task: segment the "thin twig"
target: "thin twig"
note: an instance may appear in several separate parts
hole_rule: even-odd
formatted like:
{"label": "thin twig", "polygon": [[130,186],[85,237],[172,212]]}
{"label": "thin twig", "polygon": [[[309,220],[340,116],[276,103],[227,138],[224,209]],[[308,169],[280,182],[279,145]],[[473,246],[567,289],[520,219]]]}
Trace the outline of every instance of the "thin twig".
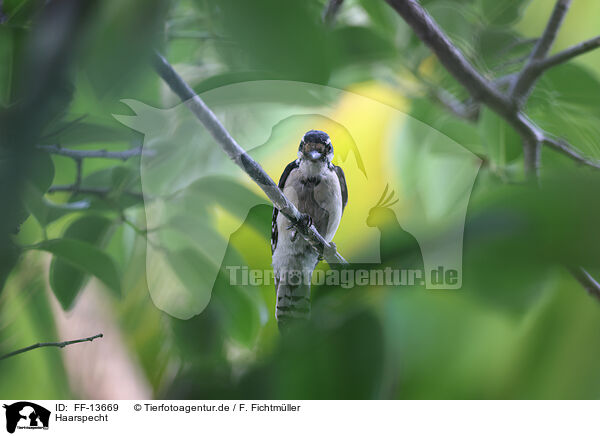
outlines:
{"label": "thin twig", "polygon": [[74,185],[78,190],[81,186],[82,180],[83,167],[82,169],[83,164],[83,160],[81,158],[77,158],[76,160],[75,158],[76,170],[76,179]]}
{"label": "thin twig", "polygon": [[516,101],[520,107],[524,104],[539,75],[536,70],[535,65],[538,61],[546,58],[555,40],[562,23],[572,0],[557,0],[554,9],[543,33],[534,48],[525,67],[521,71],[511,90],[511,99]]}
{"label": "thin twig", "polygon": [[548,69],[560,64],[567,62],[575,57],[589,52],[599,47],[600,47],[600,36],[595,37],[572,46],[558,53],[543,60],[536,62],[534,67],[540,74]]}
{"label": "thin twig", "polygon": [[[525,157],[525,169],[529,178],[534,179],[537,174],[540,164],[541,142],[564,153],[579,163],[596,167],[595,163],[582,157],[565,141],[561,141],[560,146],[553,140],[521,111],[515,97],[504,96],[499,89],[511,83],[515,83],[523,74],[503,76],[492,83],[478,72],[462,53],[449,39],[439,26],[416,0],[386,0],[404,19],[413,29],[417,35],[433,52],[447,69],[467,90],[474,100],[485,104],[508,122],[522,138]],[[552,17],[543,37],[539,40],[535,50],[537,56],[545,55],[556,35],[570,1],[564,0],[559,0]]]}
{"label": "thin twig", "polygon": [[172,90],[186,105],[190,109],[234,163],[250,176],[265,193],[274,205],[294,226],[298,231],[319,253],[323,255],[329,263],[347,263],[343,257],[336,251],[335,245],[328,242],[321,236],[313,225],[307,227],[304,223],[303,216],[294,205],[287,198],[271,178],[257,162],[252,159],[223,126],[216,116],[204,102],[176,72],[163,56],[156,53],[154,61],[156,71]]}
{"label": "thin twig", "polygon": [[576,279],[584,288],[589,294],[598,299],[600,299],[600,285],[584,268],[580,267],[571,267],[569,269],[571,273]]}
{"label": "thin twig", "polygon": [[[570,4],[571,0],[558,0],[552,15],[543,35],[538,41],[525,68],[518,75],[511,74],[498,79],[494,83],[490,82],[476,70],[416,0],[386,0],[404,19],[413,29],[417,35],[433,52],[451,75],[465,87],[475,101],[485,104],[505,119],[520,135],[523,142],[525,171],[530,178],[537,180],[541,154],[541,145],[545,144],[569,157],[579,163],[599,169],[600,165],[582,156],[566,141],[554,139],[537,126],[520,110],[536,81],[536,66],[542,65],[555,39]],[[593,49],[597,42],[593,39],[558,54],[556,58],[548,58],[549,65],[556,64]],[[590,293],[600,298],[600,285],[582,268],[582,272],[574,273]],[[510,95],[506,96],[498,90],[510,86]]]}
{"label": "thin twig", "polygon": [[455,46],[432,18],[416,0],[386,0],[404,19],[413,29],[417,35],[435,54],[444,66],[469,92],[475,100],[484,102],[493,108],[503,111],[510,104],[505,96],[501,94],[494,84],[486,79],[467,59],[461,51]]}
{"label": "thin twig", "polygon": [[576,151],[574,149],[569,143],[561,139],[554,138],[548,135],[546,135],[543,140],[543,143],[547,145],[553,149],[569,157],[573,160],[581,164],[589,166],[595,168],[600,169],[600,162],[595,162],[585,157]]}
{"label": "thin twig", "polygon": [[139,156],[143,153],[148,154],[148,152],[141,147],[138,147],[123,151],[92,150],[76,150],[64,148],[57,145],[40,145],[36,148],[49,152],[49,153],[67,157],[77,160],[88,158],[94,158],[115,159],[125,161],[133,157]]}
{"label": "thin twig", "polygon": [[538,60],[546,57],[550,50],[556,38],[565,16],[570,6],[572,0],[557,0],[549,21],[542,35],[539,39],[531,54],[532,60]]}
{"label": "thin twig", "polygon": [[164,252],[167,250],[159,244],[153,241],[149,235],[149,233],[159,230],[161,226],[156,227],[152,229],[142,228],[138,227],[135,223],[128,219],[124,213],[121,213],[121,223],[125,224],[131,228],[135,233],[144,238],[153,249]]}
{"label": "thin twig", "polygon": [[101,333],[90,337],[68,341],[60,342],[39,343],[11,352],[0,357],[0,361],[10,357],[39,348],[44,347],[54,347],[63,348],[70,345],[78,343],[87,342],[91,342],[95,339],[102,338],[103,334]]}

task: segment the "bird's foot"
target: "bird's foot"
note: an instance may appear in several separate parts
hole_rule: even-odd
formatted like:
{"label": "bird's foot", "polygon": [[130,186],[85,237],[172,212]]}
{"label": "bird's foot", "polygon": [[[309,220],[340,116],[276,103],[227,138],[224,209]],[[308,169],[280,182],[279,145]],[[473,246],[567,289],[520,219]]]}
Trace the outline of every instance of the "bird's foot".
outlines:
{"label": "bird's foot", "polygon": [[301,212],[301,217],[299,221],[301,225],[308,229],[309,228],[313,225],[313,221],[310,215],[302,213]]}
{"label": "bird's foot", "polygon": [[290,230],[294,228],[298,224],[307,229],[313,225],[313,221],[311,217],[307,214],[301,213],[301,216],[297,223],[291,224],[286,229]]}

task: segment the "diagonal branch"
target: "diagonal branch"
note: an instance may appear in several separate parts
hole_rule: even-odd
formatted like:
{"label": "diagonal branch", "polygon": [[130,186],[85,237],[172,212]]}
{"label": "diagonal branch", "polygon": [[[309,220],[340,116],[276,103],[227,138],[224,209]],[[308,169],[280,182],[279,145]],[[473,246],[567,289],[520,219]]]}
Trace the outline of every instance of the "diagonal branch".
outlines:
{"label": "diagonal branch", "polygon": [[468,61],[464,55],[449,39],[433,19],[416,0],[386,0],[403,18],[413,29],[417,35],[436,55],[445,68],[454,76],[456,80],[464,86],[475,100],[484,102],[494,109],[504,112],[509,105],[509,101],[500,92],[493,83],[489,81]]}
{"label": "diagonal branch", "polygon": [[558,53],[543,60],[537,61],[532,67],[536,69],[539,74],[557,65],[567,62],[575,57],[589,52],[599,47],[600,47],[600,36],[595,37],[572,46]]}
{"label": "diagonal branch", "polygon": [[518,111],[513,101],[503,94],[498,88],[496,83],[487,79],[471,64],[460,50],[453,44],[445,33],[421,5],[415,0],[385,0],[389,5],[396,10],[413,29],[417,35],[434,53],[446,69],[469,93],[476,102],[484,103],[507,121],[519,134],[523,138],[524,142],[535,143],[542,139],[538,128],[523,114]]}
{"label": "diagonal branch", "polygon": [[553,11],[546,27],[542,35],[533,50],[526,65],[519,75],[510,93],[511,99],[515,100],[520,107],[524,104],[539,75],[534,65],[539,61],[546,58],[555,40],[572,0],[557,0]]}
{"label": "diagonal branch", "polygon": [[532,60],[538,60],[546,57],[552,46],[568,10],[572,0],[557,0],[549,21],[542,35],[538,41],[532,52],[531,57]]}
{"label": "diagonal branch", "polygon": [[70,345],[78,343],[87,342],[91,342],[95,339],[104,337],[102,333],[95,335],[90,337],[68,341],[61,342],[39,343],[8,353],[0,357],[0,361],[10,357],[39,348],[46,347],[54,347],[63,348]]}
{"label": "diagonal branch", "polygon": [[[426,43],[446,68],[469,92],[475,100],[485,104],[506,120],[521,136],[523,143],[526,173],[532,177],[536,176],[540,165],[541,144],[544,143],[554,149],[570,157],[578,163],[596,167],[598,164],[582,156],[566,142],[553,139],[537,126],[520,110],[515,98],[504,96],[498,88],[510,85],[515,88],[519,80],[523,80],[523,72],[515,76],[509,75],[492,82],[481,75],[450,40],[439,26],[420,5],[416,0],[386,0],[404,19],[413,29],[419,38]],[[543,36],[539,39],[531,57],[545,56],[555,38],[571,0],[558,0],[553,14]],[[453,113],[457,113],[456,108],[449,107]]]}
{"label": "diagonal branch", "polygon": [[573,267],[568,269],[575,278],[584,288],[589,294],[600,300],[600,285],[584,268],[580,267]]}
{"label": "diagonal branch", "polygon": [[569,157],[573,160],[580,164],[586,165],[600,170],[600,162],[595,162],[585,157],[576,151],[569,143],[562,139],[554,138],[547,134],[543,137],[543,143],[547,145],[551,148]]}
{"label": "diagonal branch", "polygon": [[[491,82],[478,72],[416,0],[386,0],[403,18],[413,29],[417,35],[433,52],[451,75],[468,90],[475,101],[485,104],[506,120],[522,138],[524,153],[524,167],[529,178],[537,179],[541,155],[541,145],[545,144],[578,162],[596,168],[600,168],[600,164],[583,157],[564,141],[553,138],[537,126],[522,112],[521,108],[536,80],[535,67],[539,61],[543,63],[555,39],[570,4],[571,0],[558,0],[553,13],[543,35],[538,41],[526,66],[518,75],[509,75]],[[596,40],[590,40],[558,54],[556,58],[548,58],[549,65],[558,63],[590,50],[596,45]],[[574,273],[590,293],[600,299],[600,286],[586,271]],[[505,97],[497,87],[504,88],[507,84],[510,88],[510,95]]]}
{"label": "diagonal branch", "polygon": [[155,68],[161,77],[173,91],[195,115],[234,163],[240,167],[262,189],[273,204],[285,217],[289,219],[301,235],[330,263],[347,263],[343,257],[337,252],[334,244],[328,242],[321,236],[313,225],[307,227],[304,223],[303,216],[294,205],[285,196],[277,185],[257,162],[253,160],[228,132],[208,106],[204,102],[177,73],[164,57],[157,53],[154,60]]}

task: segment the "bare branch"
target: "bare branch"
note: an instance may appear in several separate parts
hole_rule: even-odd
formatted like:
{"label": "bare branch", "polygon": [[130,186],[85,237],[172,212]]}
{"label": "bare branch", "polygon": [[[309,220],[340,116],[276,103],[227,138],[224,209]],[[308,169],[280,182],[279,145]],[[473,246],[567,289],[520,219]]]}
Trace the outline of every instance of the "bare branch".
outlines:
{"label": "bare branch", "polygon": [[569,157],[579,163],[588,166],[595,168],[600,169],[600,162],[595,162],[585,157],[576,151],[569,143],[562,139],[554,138],[546,134],[543,139],[543,143],[544,143],[553,149]]}
{"label": "bare branch", "polygon": [[519,112],[514,102],[502,93],[494,82],[487,79],[468,61],[464,55],[450,40],[441,28],[416,0],[386,0],[403,18],[413,29],[417,35],[433,52],[451,75],[467,89],[474,101],[484,103],[506,120],[522,138],[524,142],[533,142],[541,140],[541,132],[525,115]]}
{"label": "bare branch", "polygon": [[342,5],[344,0],[328,0],[328,1],[323,11],[322,15],[322,19],[325,24],[329,26],[333,26],[338,13]]}
{"label": "bare branch", "polygon": [[143,150],[142,146],[123,151],[92,150],[76,150],[63,148],[57,145],[39,145],[37,148],[48,152],[54,154],[71,158],[76,160],[80,160],[86,158],[94,158],[115,159],[125,161],[133,157],[142,155],[143,152],[147,154],[150,152]]}
{"label": "bare branch", "polygon": [[600,285],[584,268],[580,267],[572,267],[568,269],[576,279],[584,288],[589,294],[598,299],[600,299]]}
{"label": "bare branch", "polygon": [[560,64],[568,61],[579,55],[587,53],[599,47],[600,47],[600,36],[595,37],[572,46],[558,53],[543,60],[536,62],[532,67],[536,69],[540,75],[541,74],[548,69]]}
{"label": "bare branch", "polygon": [[416,0],[386,0],[404,19],[413,29],[419,38],[433,51],[444,66],[469,92],[475,100],[484,102],[496,110],[505,112],[510,103],[499,91],[493,83],[489,81],[468,61],[464,55],[449,39],[433,19]]}
{"label": "bare branch", "polygon": [[538,41],[532,52],[531,57],[532,60],[537,60],[545,58],[549,52],[555,40],[563,21],[570,6],[571,0],[557,0],[553,11],[546,27],[542,35]]}
{"label": "bare branch", "polygon": [[535,67],[536,62],[546,58],[555,40],[572,0],[557,0],[553,11],[546,27],[541,37],[538,41],[531,54],[528,62],[519,75],[511,91],[511,98],[516,100],[519,106],[523,105],[532,89],[539,75]]}
{"label": "bare branch", "polygon": [[[519,110],[513,99],[508,99],[501,95],[496,86],[504,86],[514,80],[514,76],[511,75],[498,79],[494,85],[479,73],[475,69],[452,43],[426,11],[414,0],[386,0],[389,4],[397,10],[425,43],[430,47],[447,69],[477,100],[487,104],[508,122],[521,136],[523,141],[525,170],[530,179],[537,175],[540,165],[541,144],[545,143],[569,156],[577,162],[593,166],[597,165],[579,155],[569,144],[552,139]],[[570,1],[564,0],[559,0],[549,24],[543,36],[538,42],[534,51],[536,56],[544,56],[552,43]],[[522,77],[522,73],[516,78],[517,82]],[[500,95],[499,99],[496,94]]]}
{"label": "bare branch", "polygon": [[516,73],[511,73],[513,74],[508,74],[498,78],[493,81],[500,90],[505,90],[506,88],[510,88],[513,82],[516,78],[518,74]]}
{"label": "bare branch", "polygon": [[77,188],[78,189],[81,187],[83,170],[82,165],[83,167],[83,163],[82,159],[75,159],[76,167],[76,179],[74,184]]}
{"label": "bare branch", "polygon": [[527,178],[533,181],[537,180],[539,176],[539,171],[541,164],[541,149],[542,143],[535,139],[523,139],[524,164],[525,172]]}
{"label": "bare branch", "polygon": [[319,234],[314,225],[307,227],[304,223],[303,216],[294,205],[285,196],[277,185],[257,162],[252,159],[223,126],[216,116],[204,102],[177,73],[161,54],[156,53],[154,61],[157,72],[173,91],[195,115],[234,163],[253,179],[282,214],[289,219],[298,231],[319,253],[323,255],[329,263],[347,263],[343,257],[336,251],[335,245],[328,242]]}
{"label": "bare branch", "polygon": [[[475,69],[416,0],[386,0],[404,19],[413,29],[417,35],[434,53],[450,74],[469,91],[474,101],[484,103],[506,120],[520,135],[523,143],[524,157],[524,165],[527,177],[533,180],[537,179],[540,165],[541,145],[545,144],[578,162],[596,168],[600,168],[600,164],[583,157],[564,141],[553,138],[533,123],[520,109],[525,101],[537,78],[536,68],[548,61],[549,65],[559,63],[592,49],[597,42],[593,39],[558,54],[556,59],[546,58],[570,4],[571,0],[558,0],[551,18],[542,37],[538,41],[525,68],[520,73],[505,76],[490,82]],[[588,273],[581,269],[577,277],[591,294],[600,296],[600,286]],[[499,89],[510,87],[510,96],[504,96]],[[450,107],[451,112],[457,113]]]}
{"label": "bare branch", "polygon": [[95,335],[90,337],[68,341],[61,342],[39,343],[11,352],[0,357],[0,361],[10,357],[39,348],[44,347],[54,347],[63,348],[70,345],[85,342],[91,342],[95,339],[104,337],[102,333]]}

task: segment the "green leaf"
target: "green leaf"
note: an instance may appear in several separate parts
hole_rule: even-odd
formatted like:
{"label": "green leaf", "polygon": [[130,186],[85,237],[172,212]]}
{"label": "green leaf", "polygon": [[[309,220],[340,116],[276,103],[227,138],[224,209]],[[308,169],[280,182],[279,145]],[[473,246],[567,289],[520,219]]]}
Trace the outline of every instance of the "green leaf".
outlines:
{"label": "green leaf", "polygon": [[[54,292],[64,309],[70,309],[78,294],[88,280],[89,276],[82,270],[63,258],[55,256],[52,261],[50,269],[50,283]],[[106,217],[94,215],[87,215],[71,223],[64,233],[62,237],[88,243],[94,246],[101,244],[113,222]]]}
{"label": "green leaf", "polygon": [[339,44],[338,54],[339,52],[342,64],[349,64],[380,60],[397,56],[397,50],[388,38],[382,36],[370,28],[357,26],[347,26],[338,29],[333,33]]}
{"label": "green leaf", "polygon": [[501,169],[505,167],[507,163],[520,156],[521,150],[521,143],[519,135],[500,117],[490,109],[484,108],[481,113],[479,124],[479,129],[481,138],[491,162]]}
{"label": "green leaf", "polygon": [[320,10],[313,8],[311,2],[283,2],[276,0],[258,0],[251,2],[242,2],[235,0],[211,0],[211,4],[218,5],[219,10],[218,21],[213,25],[221,29],[221,33],[233,42],[219,47],[219,54],[234,70],[247,69],[260,70],[279,73],[282,78],[318,83],[327,83],[337,54],[333,42],[320,22]]}
{"label": "green leaf", "polygon": [[397,18],[397,14],[390,14],[389,6],[384,3],[370,0],[359,0],[360,4],[368,15],[374,27],[381,30],[386,33],[392,35],[396,31],[399,21]]}
{"label": "green leaf", "polygon": [[504,0],[500,1],[496,0],[480,0],[480,5],[484,16],[489,25],[504,26],[516,22],[521,15],[524,8],[529,2],[531,0]]}
{"label": "green leaf", "polygon": [[598,121],[600,117],[600,105],[598,105],[598,95],[600,95],[600,82],[594,74],[585,68],[575,64],[564,64],[551,69],[544,74],[535,89],[530,99],[527,109],[528,114],[536,123],[549,132],[565,139],[582,152],[596,158],[600,158],[600,125]]}
{"label": "green leaf", "polygon": [[55,167],[49,153],[38,151],[34,151],[31,155],[29,174],[31,178],[32,183],[41,193],[45,193],[51,185],[54,179],[55,173]]}
{"label": "green leaf", "polygon": [[[66,238],[64,239],[57,239],[47,240],[37,244],[34,248],[52,253],[55,256],[77,268],[85,273],[93,275],[106,284],[117,296],[121,296],[120,278],[114,261],[106,254],[90,243]],[[51,275],[50,280],[53,290],[64,308],[68,309],[72,303],[71,296],[64,292],[62,286],[68,285],[58,281],[61,278]]]}
{"label": "green leaf", "polygon": [[32,0],[5,0],[3,3],[3,12],[8,19],[7,24],[15,26],[24,25],[30,22],[36,14],[44,5],[43,3]]}
{"label": "green leaf", "polygon": [[533,43],[528,43],[517,33],[508,29],[494,27],[490,28],[486,27],[479,32],[476,42],[476,55],[473,60],[479,64],[482,69],[493,70],[495,75],[500,75],[512,73],[523,67],[524,59],[533,47]]}
{"label": "green leaf", "polygon": [[235,180],[231,178],[220,176],[208,176],[200,179],[191,184],[186,190],[184,195],[188,197],[187,202],[200,202],[200,204],[218,204],[240,219],[245,219],[250,209],[255,206],[261,204],[265,204],[266,200]]}
{"label": "green leaf", "polygon": [[3,106],[9,105],[10,101],[13,77],[13,62],[14,50],[13,37],[11,29],[4,27],[0,27],[0,105]]}
{"label": "green leaf", "polygon": [[474,124],[458,118],[450,114],[443,108],[428,99],[422,99],[418,100],[413,100],[410,115],[415,118],[432,127],[467,149],[476,154],[484,154],[486,150],[482,147],[480,137],[478,130]]}
{"label": "green leaf", "polygon": [[47,126],[42,137],[45,142],[52,143],[58,142],[65,147],[77,145],[103,143],[110,143],[123,142],[127,143],[139,141],[140,135],[132,130],[122,128],[118,125],[108,123],[102,120],[91,120],[87,117],[84,118],[73,116],[73,119],[66,120],[62,119],[52,123]]}

